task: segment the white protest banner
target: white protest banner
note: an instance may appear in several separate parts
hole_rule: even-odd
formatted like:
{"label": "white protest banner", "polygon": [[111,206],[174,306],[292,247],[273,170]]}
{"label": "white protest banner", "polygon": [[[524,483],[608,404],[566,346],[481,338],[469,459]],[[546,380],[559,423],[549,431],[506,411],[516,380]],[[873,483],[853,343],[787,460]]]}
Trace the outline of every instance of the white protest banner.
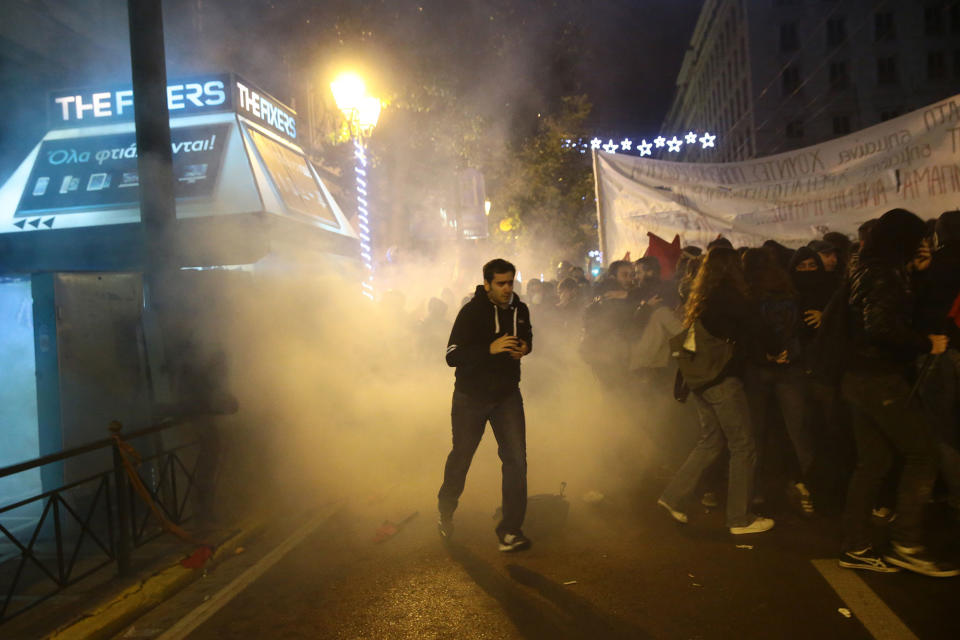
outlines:
{"label": "white protest banner", "polygon": [[613,153],[595,152],[594,161],[601,246],[606,262],[622,257],[628,251],[635,257],[643,254],[648,231],[668,239],[679,233],[682,243],[703,246],[722,233],[736,245],[757,245],[770,238],[790,246],[799,246],[829,230],[853,235],[861,223],[899,206],[926,218],[938,217],[943,211],[960,208],[960,95],[832,141],[782,154],[740,162],[716,164],[671,162]]}

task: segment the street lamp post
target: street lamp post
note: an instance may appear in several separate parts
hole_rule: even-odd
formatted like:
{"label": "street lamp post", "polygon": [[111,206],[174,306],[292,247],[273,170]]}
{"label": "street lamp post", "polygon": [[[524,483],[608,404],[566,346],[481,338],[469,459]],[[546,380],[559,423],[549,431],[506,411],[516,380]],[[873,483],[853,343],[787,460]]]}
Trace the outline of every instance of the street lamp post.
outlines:
{"label": "street lamp post", "polygon": [[370,299],[374,299],[374,266],[372,232],[370,221],[369,189],[369,170],[365,141],[369,138],[378,120],[381,108],[380,99],[367,95],[364,81],[356,74],[344,73],[331,83],[331,89],[338,108],[342,112],[347,123],[354,147],[354,165],[356,181],[358,221],[360,239],[361,255],[366,271],[365,277],[362,283],[362,293]]}

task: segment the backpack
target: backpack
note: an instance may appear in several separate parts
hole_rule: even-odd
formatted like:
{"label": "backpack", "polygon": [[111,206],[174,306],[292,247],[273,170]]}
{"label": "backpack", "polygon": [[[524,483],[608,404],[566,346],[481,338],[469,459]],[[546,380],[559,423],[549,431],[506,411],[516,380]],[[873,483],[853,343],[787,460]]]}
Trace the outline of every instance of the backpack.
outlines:
{"label": "backpack", "polygon": [[718,379],[732,358],[735,346],[732,340],[718,338],[708,332],[698,318],[691,326],[670,339],[669,343],[672,356],[677,360],[679,372],[687,386],[694,391],[702,390]]}
{"label": "backpack", "polygon": [[848,280],[844,280],[831,297],[822,314],[820,326],[808,350],[806,368],[814,377],[827,384],[833,385],[838,384],[846,368],[846,364],[849,360],[851,345],[849,337],[849,305],[850,285]]}

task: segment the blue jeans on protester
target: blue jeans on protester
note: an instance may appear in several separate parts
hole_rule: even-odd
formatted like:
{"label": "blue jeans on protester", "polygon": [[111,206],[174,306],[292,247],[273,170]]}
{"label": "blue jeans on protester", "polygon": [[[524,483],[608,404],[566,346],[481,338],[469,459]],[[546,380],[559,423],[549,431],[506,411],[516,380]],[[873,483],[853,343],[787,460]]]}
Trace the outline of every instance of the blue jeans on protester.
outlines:
{"label": "blue jeans on protester", "polygon": [[452,517],[464,488],[467,473],[486,426],[489,420],[498,444],[498,453],[502,463],[502,506],[503,518],[496,528],[498,536],[520,533],[525,514],[527,499],[525,420],[522,397],[519,388],[503,398],[495,401],[488,401],[454,390],[451,415],[452,425],[453,447],[446,460],[443,483],[438,494],[438,505],[441,516],[447,518]]}
{"label": "blue jeans on protester", "polygon": [[741,380],[735,377],[727,377],[721,382],[699,393],[690,394],[695,399],[701,424],[700,438],[696,446],[663,492],[661,499],[673,508],[679,508],[692,497],[702,474],[721,455],[726,445],[730,453],[727,500],[726,526],[734,527],[750,525],[755,518],[750,509],[757,458],[755,441],[751,423],[748,403]]}
{"label": "blue jeans on protester", "polygon": [[768,410],[772,394],[776,397],[786,430],[793,447],[799,467],[799,474],[791,480],[796,481],[809,482],[809,475],[814,459],[814,450],[812,441],[805,422],[805,382],[802,369],[792,365],[766,366],[748,365],[745,374],[744,383],[751,410],[751,416],[758,448],[758,457],[763,457],[762,453],[767,427]]}

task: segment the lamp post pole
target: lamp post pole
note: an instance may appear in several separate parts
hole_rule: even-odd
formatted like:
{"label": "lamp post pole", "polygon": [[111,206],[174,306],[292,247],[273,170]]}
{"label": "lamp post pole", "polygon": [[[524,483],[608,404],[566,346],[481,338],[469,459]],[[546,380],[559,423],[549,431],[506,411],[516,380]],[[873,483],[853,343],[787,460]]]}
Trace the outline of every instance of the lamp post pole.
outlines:
{"label": "lamp post pole", "polygon": [[372,300],[374,296],[374,271],[372,231],[370,226],[369,199],[368,161],[362,131],[358,119],[354,117],[350,125],[354,148],[354,165],[356,181],[358,223],[360,239],[361,255],[365,270],[362,286],[362,294]]}
{"label": "lamp post pole", "polygon": [[364,82],[357,74],[347,72],[340,75],[330,85],[336,103],[346,119],[349,136],[352,140],[357,199],[358,228],[360,239],[360,253],[365,271],[362,283],[362,295],[374,300],[374,276],[375,268],[373,248],[373,235],[370,217],[369,173],[370,169],[365,142],[376,125],[381,107],[380,100],[367,94]]}

